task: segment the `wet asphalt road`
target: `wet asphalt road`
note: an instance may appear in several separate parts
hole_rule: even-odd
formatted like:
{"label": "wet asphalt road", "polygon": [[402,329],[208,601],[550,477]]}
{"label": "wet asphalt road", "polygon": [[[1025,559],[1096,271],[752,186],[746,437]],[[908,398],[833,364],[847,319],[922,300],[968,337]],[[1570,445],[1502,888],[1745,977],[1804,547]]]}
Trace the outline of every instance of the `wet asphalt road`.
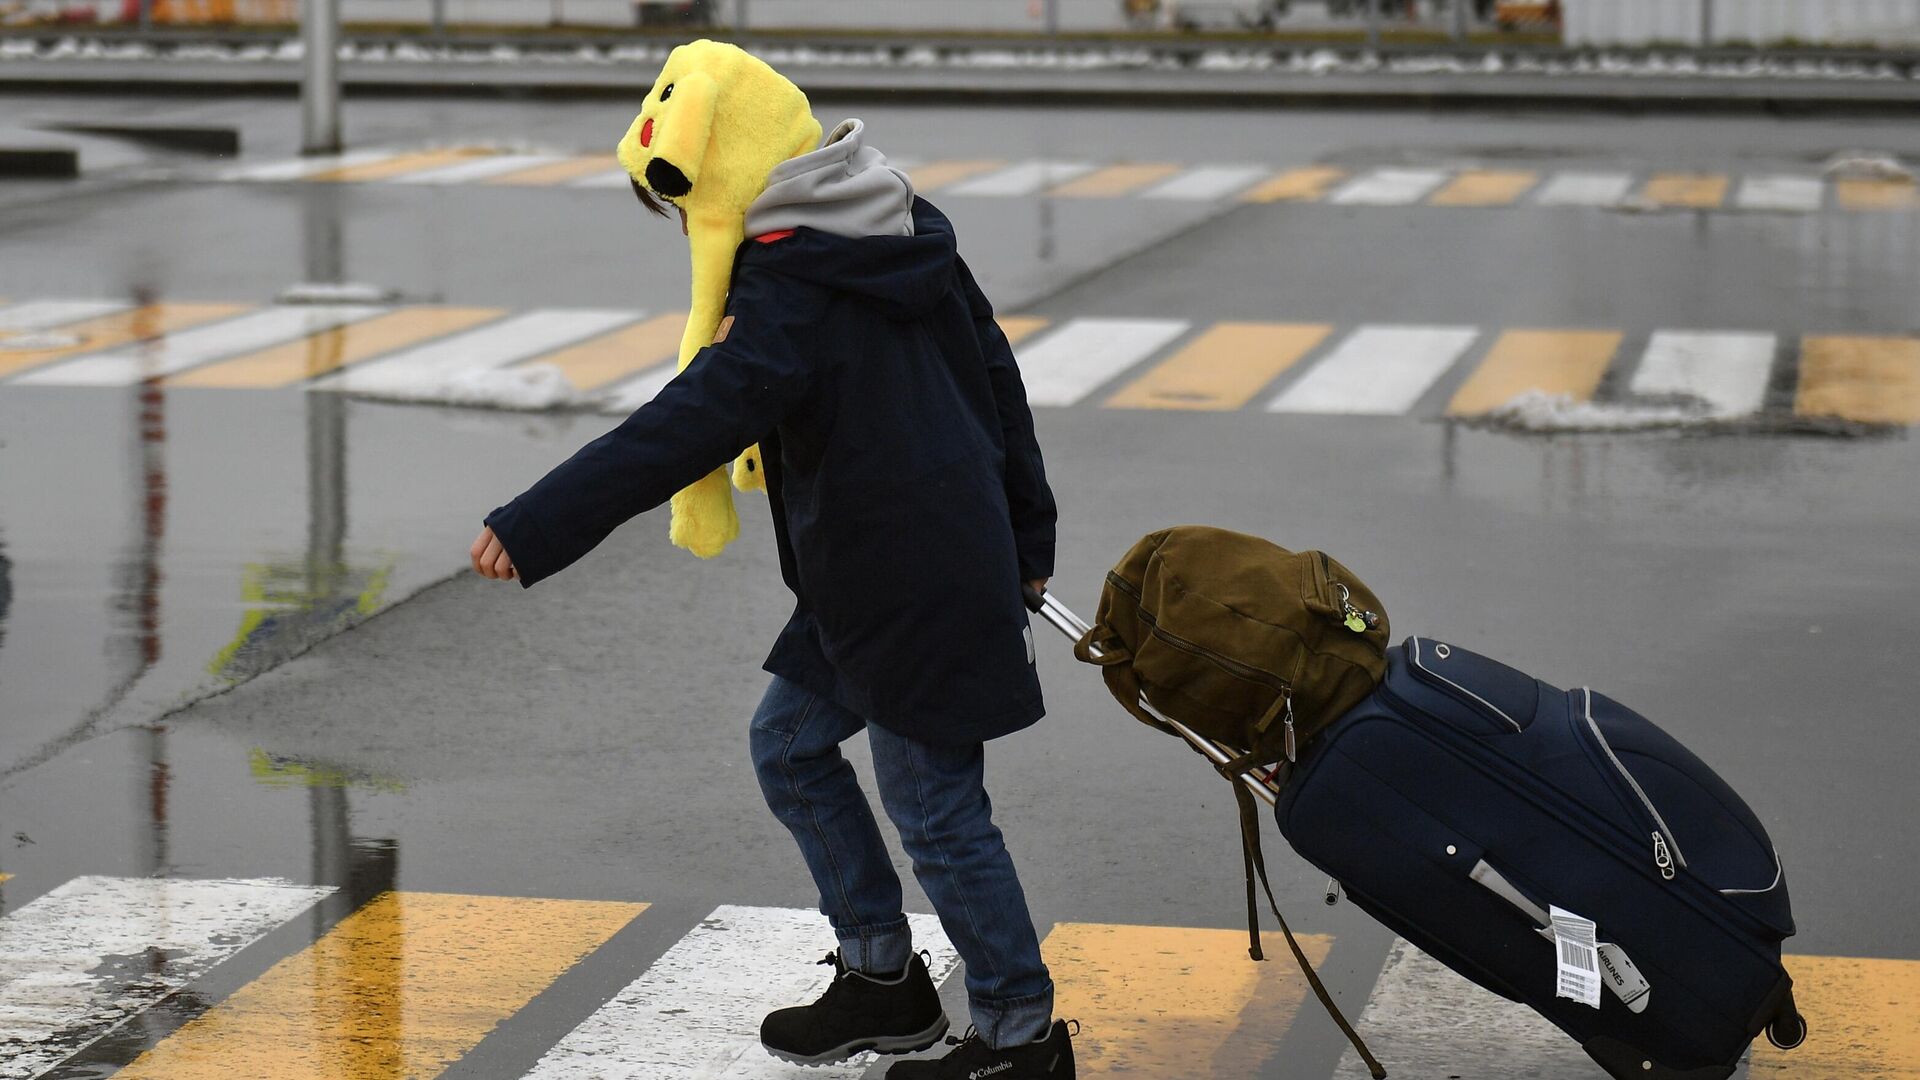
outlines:
{"label": "wet asphalt road", "polygon": [[[0,386],[0,874],[0,909],[10,910],[80,874],[290,878],[348,887],[653,901],[664,926],[629,935],[448,1075],[511,1076],[716,903],[808,906],[812,887],[743,762],[745,722],[764,684],[757,663],[787,611],[763,504],[747,501],[746,538],[717,563],[700,563],[666,545],[664,512],[634,521],[573,570],[530,592],[458,574],[479,518],[610,423],[590,414],[528,416],[377,404],[295,392],[91,390]],[[1801,930],[1794,952],[1918,961],[1911,770],[1919,748],[1903,676],[1920,581],[1920,452],[1903,429],[1842,438],[1657,433],[1524,436],[1411,419],[1119,411],[1080,406],[1037,414],[1062,514],[1057,592],[1090,614],[1102,571],[1141,533],[1176,522],[1208,522],[1335,552],[1386,597],[1397,632],[1445,636],[1563,684],[1590,683],[1663,723],[1749,797],[1787,859]],[[1002,311],[1186,318],[1765,329],[1780,332],[1912,333],[1920,246],[1911,217],[1261,206],[955,197],[942,202]],[[685,292],[681,240],[618,191],[204,184],[189,161],[165,160],[76,183],[0,188],[0,296],[263,301],[298,280],[371,281],[417,299],[506,306],[670,306]],[[925,112],[852,107],[902,157],[1037,156],[1362,166],[1459,162],[1751,171],[1798,169],[1852,146],[1920,153],[1911,124],[1088,111]],[[1050,720],[991,749],[991,787],[1039,920],[1234,928],[1243,917],[1228,800],[1207,772],[1116,708],[1097,679],[1041,637]],[[481,139],[591,152],[617,138],[625,118],[608,105],[361,102],[348,112],[353,139],[409,145]],[[1337,936],[1327,975],[1345,1001],[1363,1002],[1390,938],[1349,908],[1324,909],[1312,869],[1277,856],[1275,884],[1298,929]],[[290,104],[186,101],[124,108],[241,125],[250,157],[291,148]],[[1341,1045],[1308,1006],[1309,1022],[1271,1038],[1263,1077],[1325,1077]],[[99,98],[10,102],[47,116],[102,108]],[[92,1076],[140,1050],[135,1038],[89,1050]]]}

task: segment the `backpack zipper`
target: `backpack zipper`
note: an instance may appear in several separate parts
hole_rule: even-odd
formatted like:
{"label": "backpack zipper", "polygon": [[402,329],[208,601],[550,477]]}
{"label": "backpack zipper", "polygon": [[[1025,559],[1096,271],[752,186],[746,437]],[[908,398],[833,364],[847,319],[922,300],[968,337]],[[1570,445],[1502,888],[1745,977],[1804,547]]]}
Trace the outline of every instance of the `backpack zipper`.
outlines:
{"label": "backpack zipper", "polygon": [[1616,754],[1593,716],[1591,707],[1592,695],[1590,688],[1583,688],[1583,714],[1587,724],[1604,753],[1646,810],[1655,827],[1651,835],[1656,866],[1664,880],[1674,880],[1678,868],[1685,869],[1687,864],[1674,835],[1647,794]]}
{"label": "backpack zipper", "polygon": [[1141,594],[1116,574],[1110,572],[1107,579],[1109,584],[1132,598],[1136,602],[1138,618],[1147,625],[1150,634],[1175,648],[1209,661],[1234,677],[1275,690],[1287,700],[1284,719],[1285,755],[1288,762],[1296,762],[1296,737],[1291,684],[1267,671],[1247,665],[1165,630],[1154,615],[1142,605]]}

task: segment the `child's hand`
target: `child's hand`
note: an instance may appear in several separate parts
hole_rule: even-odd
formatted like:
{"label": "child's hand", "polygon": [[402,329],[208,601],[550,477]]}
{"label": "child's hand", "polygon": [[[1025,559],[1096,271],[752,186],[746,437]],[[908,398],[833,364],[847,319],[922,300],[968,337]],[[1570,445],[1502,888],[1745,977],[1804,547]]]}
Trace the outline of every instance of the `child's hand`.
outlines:
{"label": "child's hand", "polygon": [[514,580],[517,576],[517,570],[501,542],[490,527],[484,527],[471,548],[470,555],[473,569],[482,576],[498,580]]}

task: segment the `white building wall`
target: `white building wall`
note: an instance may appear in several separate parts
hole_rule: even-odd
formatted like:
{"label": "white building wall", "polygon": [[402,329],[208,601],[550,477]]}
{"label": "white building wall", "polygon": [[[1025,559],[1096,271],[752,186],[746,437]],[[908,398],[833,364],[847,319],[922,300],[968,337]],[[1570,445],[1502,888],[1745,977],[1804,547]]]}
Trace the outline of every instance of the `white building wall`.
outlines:
{"label": "white building wall", "polygon": [[1750,43],[1768,44],[1791,40],[1811,44],[1913,44],[1920,41],[1920,0],[1563,0],[1568,45],[1643,45],[1653,43],[1699,43],[1702,26],[1702,2],[1713,2],[1713,44]]}

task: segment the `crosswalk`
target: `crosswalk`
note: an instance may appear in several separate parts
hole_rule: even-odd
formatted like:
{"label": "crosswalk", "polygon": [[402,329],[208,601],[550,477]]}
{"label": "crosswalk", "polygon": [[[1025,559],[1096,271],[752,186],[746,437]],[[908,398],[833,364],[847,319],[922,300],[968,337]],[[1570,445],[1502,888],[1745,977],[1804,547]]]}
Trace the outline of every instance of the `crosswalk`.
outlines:
{"label": "crosswalk", "polygon": [[[1319,203],[1347,207],[1509,208],[1513,207],[1614,208],[1804,214],[1826,211],[1920,211],[1920,186],[1899,178],[1828,177],[1811,173],[1751,173],[1613,168],[1550,169],[1525,167],[1272,165],[1146,161],[1100,162],[1081,160],[971,158],[897,162],[909,171],[917,191],[961,198],[1141,199],[1178,202]],[[521,188],[627,188],[629,180],[611,154],[575,154],[477,146],[369,149],[336,155],[245,163],[214,171],[213,179],[232,182],[382,183],[427,187],[455,185]]]}
{"label": "crosswalk", "polygon": [[[395,891],[376,894],[302,945],[274,931],[310,914],[333,890],[278,881],[82,877],[67,882],[0,918],[0,1077],[35,1080],[115,1031],[140,1031],[142,1013],[187,991],[245,949],[271,948],[261,971],[178,1025],[145,1025],[125,1052],[133,1058],[115,1076],[148,1080],[212,1077],[437,1077],[472,1055],[489,1035],[630,926],[661,918],[648,903]],[[814,961],[833,941],[825,919],[811,910],[722,904],[692,924],[621,987],[568,1003],[558,1018],[515,1037],[538,1040],[511,1073],[533,1080],[859,1080],[873,1059],[808,1070],[776,1062],[757,1045],[758,1018],[770,1009],[812,999],[833,976]],[[1058,987],[1056,1012],[1083,1025],[1075,1051],[1085,1076],[1210,1079],[1267,1075],[1294,1025],[1325,1023],[1291,962],[1249,963],[1241,930],[1068,922],[1053,925],[1042,946]],[[1470,985],[1404,942],[1394,942],[1356,1014],[1360,1030],[1396,1076],[1427,1078],[1466,1075],[1569,1080],[1602,1076],[1573,1043],[1529,1011]],[[1786,958],[1813,1035],[1791,1056],[1760,1044],[1745,1067],[1750,1076],[1869,1076],[1913,1080],[1920,1070],[1920,960],[1795,955]],[[958,959],[933,916],[911,915],[915,937],[939,983],[957,978]],[[1319,966],[1337,944],[1330,934],[1302,934],[1301,949]],[[1349,1052],[1331,1074],[1339,1080],[1367,1075]]]}
{"label": "crosswalk", "polygon": [[[1920,335],[1799,334],[1746,330],[1497,327],[1278,321],[1199,321],[1175,318],[1009,316],[1003,318],[1034,407],[1474,418],[1505,414],[1521,401],[1628,411],[1659,409],[1676,422],[1735,422],[1778,415],[1879,425],[1920,425]],[[628,310],[536,309],[525,311],[439,305],[152,303],[48,299],[0,305],[0,393],[17,388],[158,386],[187,389],[303,389],[408,401],[546,407],[554,400],[520,401],[513,396],[534,373],[570,389],[570,403],[621,415],[645,404],[671,379],[684,313]]]}

